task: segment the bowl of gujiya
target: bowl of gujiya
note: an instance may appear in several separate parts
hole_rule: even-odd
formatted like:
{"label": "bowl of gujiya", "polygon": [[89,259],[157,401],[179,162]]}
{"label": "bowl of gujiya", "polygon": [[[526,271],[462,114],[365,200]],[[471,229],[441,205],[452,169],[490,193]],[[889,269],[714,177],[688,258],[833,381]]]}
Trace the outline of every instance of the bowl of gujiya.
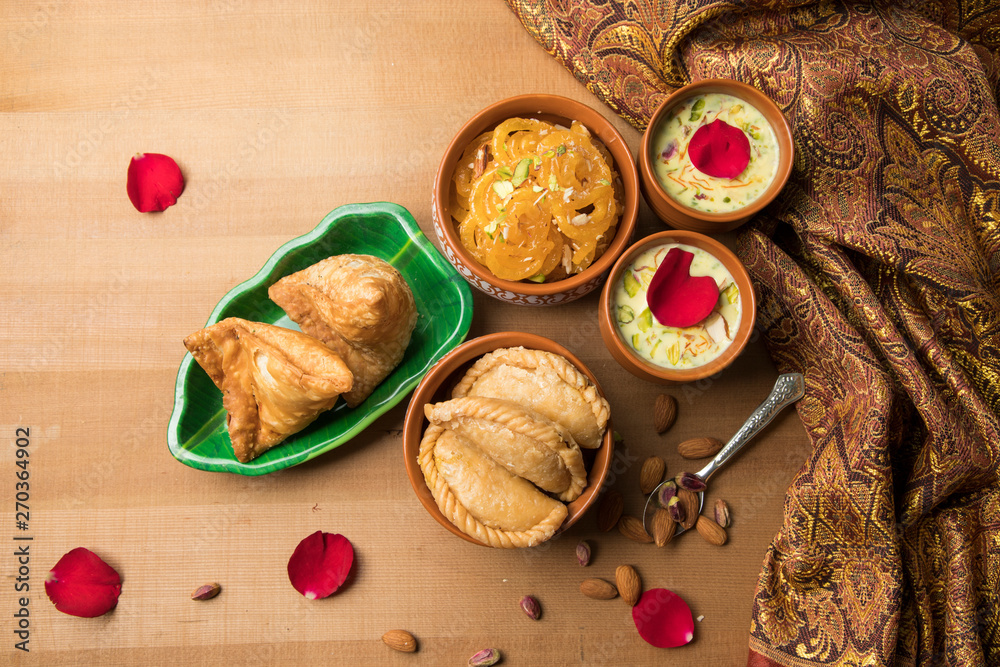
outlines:
{"label": "bowl of gujiya", "polygon": [[651,235],[632,245],[617,261],[602,291],[598,314],[601,336],[612,357],[624,368],[641,379],[660,384],[676,384],[695,381],[714,375],[730,365],[744,349],[754,330],[756,305],[755,294],[745,267],[731,250],[713,237],[686,230],[670,230]]}
{"label": "bowl of gujiya", "polygon": [[695,82],[679,89],[667,97],[654,113],[643,137],[638,161],[643,195],[654,212],[671,227],[711,234],[729,231],[744,223],[773,200],[786,185],[794,159],[794,146],[788,123],[778,106],[765,94],[752,86],[731,80],[713,79]]}
{"label": "bowl of gujiya", "polygon": [[432,201],[434,230],[447,258],[473,287],[496,299],[521,305],[552,305],[572,301],[600,287],[617,256],[630,244],[638,213],[638,171],[624,138],[606,118],[586,105],[558,96],[536,94],[507,98],[480,111],[459,130],[445,151],[435,179]]}
{"label": "bowl of gujiya", "polygon": [[595,375],[570,351],[549,338],[521,332],[499,332],[470,340],[451,351],[430,370],[413,393],[404,421],[403,448],[407,474],[419,500],[433,518],[449,532],[472,543],[497,548],[527,548],[539,545],[576,523],[596,499],[610,467],[614,445],[609,405]]}

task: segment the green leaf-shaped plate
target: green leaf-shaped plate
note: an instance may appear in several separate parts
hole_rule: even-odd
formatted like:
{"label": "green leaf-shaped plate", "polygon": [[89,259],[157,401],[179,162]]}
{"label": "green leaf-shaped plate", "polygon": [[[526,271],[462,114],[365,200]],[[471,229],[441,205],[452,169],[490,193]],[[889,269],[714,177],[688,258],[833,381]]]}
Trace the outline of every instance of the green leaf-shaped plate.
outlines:
{"label": "green leaf-shaped plate", "polygon": [[230,472],[245,475],[261,475],[301,463],[344,444],[408,395],[432,365],[466,338],[472,318],[472,297],[468,284],[430,243],[407,210],[393,203],[349,204],[330,212],[312,232],[283,244],[255,276],[229,291],[211,313],[206,326],[231,316],[299,329],[267,295],[267,288],[277,280],[333,255],[350,253],[374,255],[383,259],[400,271],[414,295],[419,318],[402,362],[361,405],[351,410],[341,401],[304,430],[250,462],[241,464],[234,456],[226,425],[221,393],[189,353],[180,364],[176,383],[174,407],[167,430],[170,453],[184,464],[201,470]]}

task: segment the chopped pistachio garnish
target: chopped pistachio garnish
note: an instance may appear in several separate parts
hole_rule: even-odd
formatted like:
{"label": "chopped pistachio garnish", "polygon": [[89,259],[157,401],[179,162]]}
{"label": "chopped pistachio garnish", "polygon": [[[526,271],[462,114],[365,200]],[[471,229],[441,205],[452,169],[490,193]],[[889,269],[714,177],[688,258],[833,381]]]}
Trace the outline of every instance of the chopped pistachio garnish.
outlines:
{"label": "chopped pistachio garnish", "polygon": [[618,319],[619,323],[625,324],[629,323],[634,320],[635,315],[633,309],[628,304],[619,306]]}
{"label": "chopped pistachio garnish", "polygon": [[624,285],[626,292],[630,297],[634,297],[638,292],[640,288],[640,284],[631,271],[628,271],[624,277]]}
{"label": "chopped pistachio garnish", "polygon": [[539,273],[535,275],[528,278],[528,280],[537,283],[542,283],[545,279],[545,274]]}
{"label": "chopped pistachio garnish", "polygon": [[553,172],[549,177],[549,190],[553,191],[557,191],[560,189],[558,183],[556,176]]}
{"label": "chopped pistachio garnish", "polygon": [[509,179],[513,177],[513,173],[510,168],[505,165],[501,166],[497,169],[497,175],[503,179]]}
{"label": "chopped pistachio garnish", "polygon": [[652,314],[649,308],[645,308],[639,315],[637,325],[641,333],[642,332],[646,332],[652,325]]}
{"label": "chopped pistachio garnish", "polygon": [[536,185],[532,185],[532,191],[536,193],[542,192],[545,189],[540,186]]}
{"label": "chopped pistachio garnish", "polygon": [[723,293],[727,300],[729,304],[734,304],[739,297],[739,290],[735,283],[733,283],[726,288]]}
{"label": "chopped pistachio garnish", "polygon": [[555,156],[555,152],[552,150],[547,150],[543,155],[543,157],[550,158]]}
{"label": "chopped pistachio garnish", "polygon": [[606,179],[599,179],[598,183],[601,185],[605,186],[609,186],[610,182]]}
{"label": "chopped pistachio garnish", "polygon": [[521,185],[527,179],[529,170],[532,163],[531,158],[523,158],[518,164],[515,169],[511,183],[515,188]]}
{"label": "chopped pistachio garnish", "polygon": [[514,191],[514,187],[511,181],[505,180],[500,181],[495,181],[493,184],[493,189],[498,196],[503,199],[511,195]]}
{"label": "chopped pistachio garnish", "polygon": [[556,155],[563,155],[566,151],[566,146],[561,144],[555,149]]}

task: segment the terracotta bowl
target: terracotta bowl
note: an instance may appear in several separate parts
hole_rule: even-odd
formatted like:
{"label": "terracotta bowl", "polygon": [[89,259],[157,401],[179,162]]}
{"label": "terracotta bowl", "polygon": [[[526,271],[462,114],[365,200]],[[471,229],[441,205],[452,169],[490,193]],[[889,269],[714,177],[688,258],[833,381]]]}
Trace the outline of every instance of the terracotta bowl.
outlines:
{"label": "terracotta bowl", "polygon": [[[603,289],[599,305],[599,328],[606,347],[617,362],[628,371],[641,379],[660,384],[677,384],[695,381],[715,374],[728,366],[744,349],[753,331],[756,311],[755,294],[748,274],[742,262],[724,245],[712,238],[699,233],[685,230],[675,230],[656,233],[641,240],[624,252],[613,268]],[[707,251],[721,261],[733,277],[741,296],[743,309],[740,325],[730,346],[717,358],[701,366],[689,369],[675,370],[656,365],[641,358],[621,336],[614,314],[614,296],[615,286],[622,278],[623,272],[639,255],[649,249],[667,243],[681,243]]]}
{"label": "terracotta bowl", "polygon": [[[560,354],[572,363],[594,383],[600,393],[604,395],[595,376],[579,359],[565,348],[552,340],[532,334],[516,332],[501,332],[487,335],[468,341],[453,350],[439,361],[427,374],[414,391],[404,420],[403,449],[407,474],[419,500],[435,520],[453,534],[477,545],[487,546],[462,532],[441,513],[427,485],[417,460],[420,443],[428,423],[424,415],[424,405],[450,399],[450,391],[472,364],[482,356],[497,349],[520,346]],[[588,472],[588,484],[580,497],[568,504],[568,515],[557,534],[576,523],[597,498],[612,461],[614,445],[612,425],[609,421],[601,446],[596,449],[582,449]]]}
{"label": "terracotta bowl", "polygon": [[[435,179],[432,200],[433,223],[435,232],[446,257],[472,286],[492,297],[514,304],[543,306],[568,302],[579,298],[600,286],[618,255],[630,244],[637,218],[639,194],[638,175],[633,158],[623,138],[610,122],[594,110],[578,102],[558,96],[535,94],[509,98],[486,108],[478,113],[462,127],[446,149]],[[611,245],[592,265],[582,272],[560,281],[538,284],[527,281],[512,281],[499,279],[474,259],[463,247],[450,212],[450,185],[458,161],[469,144],[482,133],[513,117],[528,117],[569,126],[574,119],[582,123],[610,150],[624,189],[624,209]]]}
{"label": "terracotta bowl", "polygon": [[[736,81],[721,79],[712,79],[692,83],[677,90],[666,99],[655,112],[643,136],[638,160],[643,194],[648,204],[661,219],[674,228],[713,234],[732,230],[741,225],[772,201],[787,183],[794,159],[794,146],[789,126],[783,114],[772,100],[756,88]],[[676,201],[664,190],[655,174],[653,167],[656,156],[654,145],[655,134],[662,120],[676,105],[693,96],[708,93],[723,93],[732,95],[748,102],[761,112],[774,130],[779,150],[779,163],[774,179],[760,197],[745,207],[728,213],[709,213],[690,208]]]}

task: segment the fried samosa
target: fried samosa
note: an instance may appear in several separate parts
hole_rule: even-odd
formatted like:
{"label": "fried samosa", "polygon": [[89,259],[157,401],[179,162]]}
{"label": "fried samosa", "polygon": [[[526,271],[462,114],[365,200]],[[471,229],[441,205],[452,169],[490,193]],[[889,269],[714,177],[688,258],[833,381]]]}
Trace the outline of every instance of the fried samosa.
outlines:
{"label": "fried samosa", "polygon": [[227,412],[227,426],[236,458],[242,462],[248,462],[310,424],[323,412],[333,407],[339,396],[350,390],[353,384],[352,373],[342,359],[319,341],[300,332],[237,318],[228,318],[185,337],[184,344],[223,394],[223,405]]}
{"label": "fried samosa", "polygon": [[354,377],[354,386],[344,397],[349,407],[355,407],[365,400],[375,388],[400,362],[409,343],[417,318],[417,312],[412,292],[400,273],[386,262],[373,256],[346,254],[331,257],[279,280],[269,288],[268,294],[305,333],[318,339],[343,358]]}

